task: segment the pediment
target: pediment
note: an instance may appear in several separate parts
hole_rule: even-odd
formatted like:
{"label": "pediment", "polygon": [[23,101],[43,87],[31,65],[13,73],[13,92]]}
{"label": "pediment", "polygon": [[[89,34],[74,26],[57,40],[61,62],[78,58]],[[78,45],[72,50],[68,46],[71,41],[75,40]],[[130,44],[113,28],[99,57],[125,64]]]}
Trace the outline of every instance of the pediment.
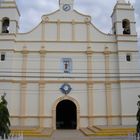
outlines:
{"label": "pediment", "polygon": [[44,15],[42,16],[42,20],[46,22],[53,21],[58,21],[58,20],[62,22],[72,22],[74,20],[76,22],[90,22],[91,20],[91,16],[82,14],[82,13],[77,12],[79,11],[74,10],[66,12],[62,10],[58,10],[50,14]]}

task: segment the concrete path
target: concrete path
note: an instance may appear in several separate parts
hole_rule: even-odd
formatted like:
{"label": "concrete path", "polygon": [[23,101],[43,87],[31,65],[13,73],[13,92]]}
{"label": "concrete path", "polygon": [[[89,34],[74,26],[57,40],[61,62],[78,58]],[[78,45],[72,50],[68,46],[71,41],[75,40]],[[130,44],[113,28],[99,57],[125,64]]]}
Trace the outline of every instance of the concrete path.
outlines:
{"label": "concrete path", "polygon": [[128,138],[126,137],[87,137],[82,134],[84,133],[82,133],[78,130],[57,130],[55,131],[54,131],[53,135],[49,138],[37,138],[25,137],[24,140],[128,140]]}
{"label": "concrete path", "polygon": [[87,137],[82,134],[79,130],[56,130],[52,136],[53,140],[88,140]]}

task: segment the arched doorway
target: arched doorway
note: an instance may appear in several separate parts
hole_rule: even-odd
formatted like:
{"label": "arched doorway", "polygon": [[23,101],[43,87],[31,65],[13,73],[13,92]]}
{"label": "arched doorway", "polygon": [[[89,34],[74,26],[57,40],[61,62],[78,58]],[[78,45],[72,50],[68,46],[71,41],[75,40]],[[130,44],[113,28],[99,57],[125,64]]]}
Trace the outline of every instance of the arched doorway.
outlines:
{"label": "arched doorway", "polygon": [[72,101],[68,100],[63,100],[57,104],[56,111],[56,129],[76,129],[77,127],[77,110],[76,106]]}

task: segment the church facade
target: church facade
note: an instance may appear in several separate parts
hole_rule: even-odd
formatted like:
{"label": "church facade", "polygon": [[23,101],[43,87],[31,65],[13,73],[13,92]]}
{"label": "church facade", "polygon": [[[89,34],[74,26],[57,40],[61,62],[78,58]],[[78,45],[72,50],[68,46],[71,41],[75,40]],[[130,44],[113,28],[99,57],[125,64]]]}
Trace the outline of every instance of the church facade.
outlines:
{"label": "church facade", "polygon": [[59,9],[53,13],[42,16],[42,20],[39,25],[29,32],[25,33],[18,33],[20,13],[14,0],[5,0],[1,2],[0,13],[0,94],[6,93],[6,97],[11,117],[11,122],[12,126],[19,126],[50,127],[54,129],[78,129],[82,127],[101,125],[109,126],[116,125],[135,125],[136,123],[137,102],[140,88],[140,82],[139,73],[140,73],[137,43],[137,37],[133,6],[123,0],[118,0],[113,10],[112,17],[112,34],[106,34],[97,29],[92,23],[90,16],[79,13],[73,8],[74,0],[59,0]]}

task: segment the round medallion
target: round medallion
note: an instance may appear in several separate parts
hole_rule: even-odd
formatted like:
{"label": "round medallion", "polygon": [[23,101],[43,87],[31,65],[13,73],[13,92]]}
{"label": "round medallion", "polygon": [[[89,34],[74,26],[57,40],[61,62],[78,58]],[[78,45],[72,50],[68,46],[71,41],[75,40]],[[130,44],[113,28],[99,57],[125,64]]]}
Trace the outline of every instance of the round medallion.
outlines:
{"label": "round medallion", "polygon": [[69,94],[71,90],[72,89],[70,85],[65,83],[65,84],[62,85],[60,89],[62,93],[67,94]]}
{"label": "round medallion", "polygon": [[65,11],[69,11],[71,8],[72,7],[68,4],[64,4],[63,7],[64,12]]}

